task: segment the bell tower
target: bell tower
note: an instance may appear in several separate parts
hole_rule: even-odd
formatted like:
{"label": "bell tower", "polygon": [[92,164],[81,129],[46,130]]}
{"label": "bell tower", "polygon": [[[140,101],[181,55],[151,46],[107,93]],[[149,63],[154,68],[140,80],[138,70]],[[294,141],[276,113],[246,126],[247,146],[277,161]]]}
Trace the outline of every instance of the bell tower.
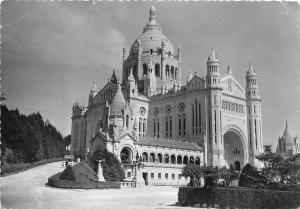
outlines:
{"label": "bell tower", "polygon": [[222,135],[221,116],[222,112],[221,108],[222,100],[222,89],[220,80],[220,76],[219,61],[213,49],[212,49],[208,58],[207,63],[206,85],[207,93],[206,99],[207,105],[207,118],[208,122],[207,133],[207,162],[208,166],[224,166],[220,163],[224,161],[224,152]]}
{"label": "bell tower", "polygon": [[257,167],[261,167],[259,161],[255,159],[255,156],[263,152],[262,124],[261,103],[260,90],[258,84],[258,76],[255,71],[254,67],[250,63],[250,66],[246,74],[246,100],[248,124],[248,136],[249,158],[249,163]]}

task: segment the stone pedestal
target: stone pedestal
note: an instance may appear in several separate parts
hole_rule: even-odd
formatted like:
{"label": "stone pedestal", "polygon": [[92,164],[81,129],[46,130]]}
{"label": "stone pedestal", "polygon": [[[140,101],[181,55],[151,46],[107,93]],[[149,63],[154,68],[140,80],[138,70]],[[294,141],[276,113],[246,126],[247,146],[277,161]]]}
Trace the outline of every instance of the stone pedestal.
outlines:
{"label": "stone pedestal", "polygon": [[104,182],[105,182],[105,180],[103,176],[103,172],[101,164],[101,162],[102,162],[104,161],[100,160],[99,159],[98,164],[97,179],[97,181]]}

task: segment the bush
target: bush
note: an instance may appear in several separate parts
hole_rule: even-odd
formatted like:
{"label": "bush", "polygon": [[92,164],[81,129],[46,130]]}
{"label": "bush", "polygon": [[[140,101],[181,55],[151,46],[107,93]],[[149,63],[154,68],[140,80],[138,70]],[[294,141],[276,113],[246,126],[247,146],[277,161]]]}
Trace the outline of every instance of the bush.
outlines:
{"label": "bush", "polygon": [[220,208],[236,208],[248,208],[252,209],[256,208],[271,209],[297,209],[300,205],[300,193],[291,191],[282,191],[262,190],[252,189],[238,188],[234,188],[226,187],[228,188],[214,187],[209,190],[205,188],[198,188],[180,187],[178,194],[178,202],[183,206],[198,204],[202,205],[207,202],[210,205],[218,204]]}
{"label": "bush", "polygon": [[71,166],[69,164],[66,169],[65,167],[65,169],[61,174],[59,177],[59,179],[64,180],[76,181],[76,179],[75,174]]}
{"label": "bush", "polygon": [[125,174],[124,170],[121,165],[120,161],[118,160],[116,156],[106,150],[102,151],[104,152],[97,151],[95,152],[89,161],[89,163],[90,167],[94,169],[95,172],[97,172],[98,166],[98,160],[103,160],[104,158],[104,162],[102,162],[103,170],[103,176],[106,181],[120,181],[124,179],[125,178]]}
{"label": "bush", "polygon": [[48,182],[47,185],[50,186],[61,188],[70,189],[101,189],[116,188],[120,188],[121,185],[119,181],[113,181],[99,182],[91,180],[92,181],[79,182],[68,180],[61,180],[60,177],[61,173],[58,173],[48,178]]}
{"label": "bush", "polygon": [[202,177],[204,176],[205,168],[201,167],[198,165],[193,164],[189,164],[185,166],[184,167],[182,170],[182,175],[185,177],[194,177],[192,176],[198,177],[196,178]]}
{"label": "bush", "polygon": [[251,187],[254,183],[253,179],[256,175],[256,172],[254,168],[248,163],[243,169],[240,175],[238,186],[245,187]]}

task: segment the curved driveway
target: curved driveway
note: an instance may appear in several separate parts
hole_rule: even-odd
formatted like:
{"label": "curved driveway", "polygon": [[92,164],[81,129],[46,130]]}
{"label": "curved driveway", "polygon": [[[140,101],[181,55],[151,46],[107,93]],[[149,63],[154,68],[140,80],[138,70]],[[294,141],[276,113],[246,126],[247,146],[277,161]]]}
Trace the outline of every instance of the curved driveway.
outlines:
{"label": "curved driveway", "polygon": [[[177,200],[177,195],[178,189],[175,187],[160,186],[152,187],[147,187],[136,189],[132,188],[103,190],[69,190],[47,187],[45,185],[48,177],[63,170],[61,166],[61,162],[56,162],[41,166],[19,173],[1,178],[1,198],[2,208],[25,209],[41,208],[42,209],[139,209],[182,208],[174,205]],[[188,209],[186,206],[184,209]]]}

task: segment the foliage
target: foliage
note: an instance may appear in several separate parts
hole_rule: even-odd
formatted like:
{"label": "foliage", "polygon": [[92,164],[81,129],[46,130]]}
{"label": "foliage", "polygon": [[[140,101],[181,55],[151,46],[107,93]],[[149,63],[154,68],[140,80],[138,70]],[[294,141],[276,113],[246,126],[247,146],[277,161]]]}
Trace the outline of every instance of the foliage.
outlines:
{"label": "foliage", "polygon": [[204,178],[205,180],[205,185],[216,185],[216,183],[220,180],[218,179],[223,179],[225,180],[227,185],[233,180],[234,180],[238,178],[238,172],[233,169],[235,168],[231,167],[228,169],[225,167],[220,168],[218,167],[201,166],[193,164],[187,164],[182,170],[182,175],[186,177],[190,177],[192,181],[193,175],[197,178]]}
{"label": "foliage", "polygon": [[75,173],[74,172],[71,166],[69,164],[64,170],[59,177],[59,179],[63,180],[76,181]]}
{"label": "foliage", "polygon": [[65,146],[67,146],[71,144],[71,135],[70,134],[65,137],[64,138]]}
{"label": "foliage", "polygon": [[3,162],[2,166],[1,167],[1,174],[2,176],[7,174],[14,173],[19,171],[23,171],[34,167],[49,163],[54,162],[61,161],[64,159],[62,158],[55,158],[51,159],[45,159],[31,163],[19,163],[19,164]]}
{"label": "foliage", "polygon": [[182,169],[182,175],[185,177],[191,177],[195,176],[197,178],[201,177],[205,177],[205,167],[203,166],[200,167],[199,165],[191,164],[192,163],[188,164]]}
{"label": "foliage", "polygon": [[208,189],[206,188],[198,188],[180,187],[178,193],[178,202],[183,206],[198,204],[200,204],[200,208],[204,204],[211,205],[209,206],[219,205],[220,208],[248,208],[252,209],[256,208],[273,209],[297,209],[300,205],[300,192],[284,191],[286,192],[278,191],[263,190],[251,189],[244,189],[236,187],[228,187],[224,188],[220,187],[216,187]]}
{"label": "foliage", "polygon": [[102,151],[104,152],[98,151],[94,152],[94,153],[89,161],[90,166],[97,172],[98,166],[98,160],[105,160],[102,162],[103,172],[103,176],[105,180],[110,181],[120,181],[124,179],[125,177],[125,173],[123,168],[122,167],[120,162],[115,155],[106,150]]}
{"label": "foliage", "polygon": [[248,163],[243,169],[240,175],[239,182],[238,181],[238,186],[245,187],[253,187],[255,185],[255,181],[257,181],[258,180],[254,180],[259,178],[259,174],[255,167],[254,167]]}
{"label": "foliage", "polygon": [[285,156],[277,153],[273,153],[271,149],[271,146],[266,146],[265,152],[255,157],[260,161],[263,162],[265,166],[262,169],[261,175],[269,182],[273,182],[275,177],[279,176],[281,180],[281,183],[287,182],[291,183],[291,177],[294,176],[298,169],[300,169],[300,165],[297,165],[296,160],[296,158],[292,156]]}
{"label": "foliage", "polygon": [[56,128],[47,121],[44,121],[40,113],[33,113],[27,116],[19,113],[18,109],[12,110],[8,110],[5,105],[1,105],[2,137],[2,146],[1,148],[2,156],[4,156],[3,160],[9,163],[30,163],[38,161],[44,159],[49,159],[63,157],[65,148],[65,143],[61,134]]}

